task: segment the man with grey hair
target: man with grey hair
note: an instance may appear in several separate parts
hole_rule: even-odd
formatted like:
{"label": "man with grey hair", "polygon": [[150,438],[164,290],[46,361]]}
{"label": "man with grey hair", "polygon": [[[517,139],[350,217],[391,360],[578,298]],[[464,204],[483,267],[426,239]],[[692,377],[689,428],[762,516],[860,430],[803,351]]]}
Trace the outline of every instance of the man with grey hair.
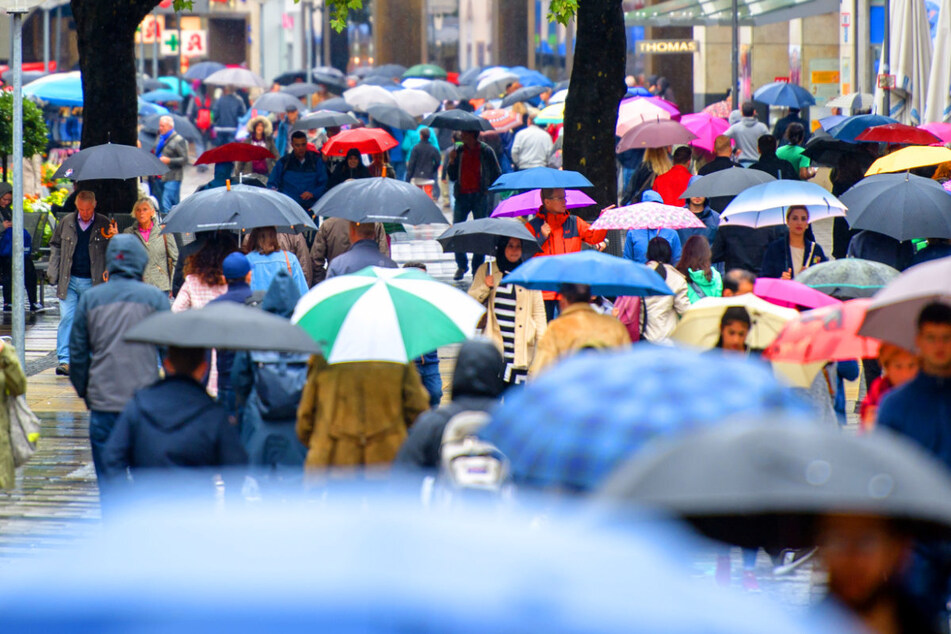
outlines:
{"label": "man with grey hair", "polygon": [[169,169],[167,173],[159,177],[155,182],[160,183],[160,192],[152,192],[160,202],[160,210],[162,214],[166,214],[180,201],[180,193],[184,167],[188,158],[188,145],[184,138],[174,130],[174,119],[169,115],[163,115],[159,121],[159,134],[153,152]]}

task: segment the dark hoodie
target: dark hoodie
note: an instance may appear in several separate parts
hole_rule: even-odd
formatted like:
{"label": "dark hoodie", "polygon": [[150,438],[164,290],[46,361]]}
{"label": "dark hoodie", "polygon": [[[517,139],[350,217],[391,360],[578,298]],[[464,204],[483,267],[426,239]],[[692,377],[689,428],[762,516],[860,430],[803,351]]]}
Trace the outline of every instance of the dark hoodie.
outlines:
{"label": "dark hoodie", "polygon": [[494,344],[484,341],[468,341],[460,348],[453,376],[452,389],[452,401],[447,405],[425,412],[419,416],[411,428],[393,463],[407,470],[438,468],[442,437],[446,426],[452,417],[463,411],[488,411],[497,403],[505,387],[502,378],[504,361]]}
{"label": "dark hoodie", "polygon": [[157,354],[155,345],[125,342],[123,338],[126,331],[153,312],[170,309],[168,295],[141,280],[149,256],[138,237],[129,234],[119,234],[109,241],[105,257],[109,278],[107,283],[95,286],[81,295],[77,306],[70,338],[70,379],[79,396],[85,399],[90,411],[120,412],[135,392],[157,380]]}
{"label": "dark hoodie", "polygon": [[[345,159],[336,166],[330,174],[328,180],[328,189],[346,181],[352,179],[356,179],[369,178],[371,175],[367,167],[363,164],[360,152],[356,149],[350,149],[347,153]],[[352,169],[348,168],[348,159],[352,156],[356,156],[358,160],[358,164],[356,168]]]}
{"label": "dark hoodie", "polygon": [[[12,208],[8,206],[6,207],[0,207],[0,220],[12,221]],[[0,181],[0,197],[8,193],[12,193],[13,190],[12,186],[8,183]],[[0,233],[4,230],[0,225]]]}

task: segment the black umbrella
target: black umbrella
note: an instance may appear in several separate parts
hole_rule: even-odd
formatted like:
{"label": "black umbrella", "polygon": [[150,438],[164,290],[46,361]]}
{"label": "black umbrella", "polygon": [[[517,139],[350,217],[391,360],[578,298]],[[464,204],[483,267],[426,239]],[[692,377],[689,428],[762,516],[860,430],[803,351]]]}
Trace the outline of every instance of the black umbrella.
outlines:
{"label": "black umbrella", "polygon": [[165,219],[163,233],[189,233],[218,230],[237,230],[273,226],[299,232],[316,227],[308,214],[291,198],[276,191],[244,185],[234,185],[229,188],[220,187],[194,193],[175,206]]}
{"label": "black umbrella", "polygon": [[306,72],[302,70],[293,70],[282,73],[273,79],[273,83],[276,83],[282,86],[290,85],[296,82],[302,82],[306,80]]}
{"label": "black umbrella", "polygon": [[708,198],[722,196],[735,196],[753,186],[776,180],[773,176],[763,171],[734,167],[714,172],[701,177],[684,191],[683,197],[704,197]]}
{"label": "black umbrella", "polygon": [[806,268],[796,277],[796,281],[841,300],[871,297],[899,275],[899,271],[885,264],[857,258],[846,258],[821,263]]}
{"label": "black umbrella", "polygon": [[907,441],[885,431],[859,436],[802,421],[776,421],[769,423],[727,423],[684,436],[651,452],[644,452],[616,472],[601,492],[601,499],[663,509],[687,519],[712,538],[744,546],[804,547],[814,545],[812,523],[818,515],[843,513],[879,516],[902,521],[922,534],[951,537],[951,480],[942,464]]}
{"label": "black umbrella", "polygon": [[197,142],[202,139],[201,134],[194,124],[186,117],[175,114],[155,114],[144,118],[142,124],[143,130],[151,134],[157,134],[158,130],[159,122],[162,116],[172,116],[174,123],[174,127],[177,132],[186,139]]}
{"label": "black umbrella", "polygon": [[864,152],[859,145],[836,139],[823,130],[817,130],[806,143],[802,154],[811,160],[812,164],[833,167],[837,167],[843,157],[852,154],[860,154]]}
{"label": "black umbrella", "polygon": [[397,82],[387,76],[379,75],[370,75],[365,78],[357,82],[357,86],[369,85],[382,87],[386,88],[390,88],[398,86]]}
{"label": "black umbrella", "polygon": [[347,84],[345,78],[341,76],[339,77],[335,75],[319,71],[314,71],[312,78],[314,83],[323,85],[331,92],[338,94],[342,94],[343,91],[347,89]]}
{"label": "black umbrella", "polygon": [[905,173],[875,175],[864,178],[840,196],[840,200],[847,206],[846,219],[852,229],[875,231],[901,241],[917,238],[951,238],[951,196],[937,181]]}
{"label": "black umbrella", "polygon": [[462,98],[462,94],[458,88],[449,82],[442,80],[434,80],[419,88],[441,101],[456,101]]}
{"label": "black umbrella", "polygon": [[384,104],[370,105],[367,111],[373,120],[396,129],[407,130],[415,130],[418,126],[417,120],[400,107]]}
{"label": "black umbrella", "polygon": [[329,110],[344,113],[348,113],[353,110],[353,107],[345,101],[345,99],[341,97],[333,98],[322,101],[318,106],[321,110]]}
{"label": "black umbrella", "polygon": [[334,187],[324,194],[312,210],[316,216],[338,217],[355,222],[389,222],[413,225],[428,224],[447,224],[445,217],[432,199],[419,188],[409,183],[390,178],[376,177],[348,181]]}
{"label": "black umbrella", "polygon": [[123,337],[127,341],[191,348],[207,348],[309,353],[320,354],[320,345],[301,328],[288,320],[261,310],[232,302],[213,302],[202,308],[175,313],[165,311],[152,314],[130,328]]}
{"label": "black umbrella", "polygon": [[290,108],[301,110],[301,104],[298,98],[281,90],[276,92],[266,92],[256,99],[252,104],[255,109],[262,110],[269,112],[285,112]]}
{"label": "black umbrella", "polygon": [[407,68],[398,64],[384,64],[369,71],[368,76],[381,76],[393,78],[402,78],[403,74],[407,71]]}
{"label": "black umbrella", "polygon": [[146,176],[164,175],[170,169],[151,153],[136,147],[118,144],[107,143],[82,150],[70,156],[64,161],[53,175],[53,179],[66,178],[76,181],[103,179],[117,179],[121,180]]}
{"label": "black umbrella", "polygon": [[545,86],[526,86],[518,89],[509,94],[501,101],[501,107],[506,108],[520,102],[529,101],[552,89]]}
{"label": "black umbrella", "polygon": [[444,252],[474,253],[492,255],[496,254],[496,247],[500,237],[519,238],[522,242],[523,257],[527,258],[532,256],[541,250],[535,237],[527,230],[522,222],[511,218],[483,218],[454,224],[436,239],[442,245]]}
{"label": "black umbrella", "polygon": [[465,111],[458,109],[455,109],[436,113],[429,116],[423,121],[423,125],[436,128],[445,128],[453,130],[466,131],[473,131],[480,132],[493,130],[492,126],[486,119]]}
{"label": "black umbrella", "polygon": [[337,127],[347,125],[353,125],[359,123],[359,120],[347,113],[328,110],[318,110],[302,118],[295,123],[293,127],[293,131],[302,130],[306,130],[330,127]]}
{"label": "black umbrella", "polygon": [[216,72],[227,67],[223,64],[212,61],[204,61],[190,66],[184,75],[185,78],[191,80],[203,80],[215,72]]}

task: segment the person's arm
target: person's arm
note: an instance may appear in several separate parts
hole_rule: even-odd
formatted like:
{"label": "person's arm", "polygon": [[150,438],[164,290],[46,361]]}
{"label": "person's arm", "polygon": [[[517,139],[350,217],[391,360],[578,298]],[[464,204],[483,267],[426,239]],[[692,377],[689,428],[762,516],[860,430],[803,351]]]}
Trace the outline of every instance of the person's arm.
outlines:
{"label": "person's arm", "polygon": [[177,244],[173,236],[163,240],[166,247],[166,258],[167,256],[166,272],[171,271],[169,281],[170,288],[172,288],[173,280],[179,257],[179,252]]}
{"label": "person's arm", "polygon": [[483,156],[483,167],[486,171],[487,179],[486,179],[490,186],[501,176],[501,169],[496,154],[487,146],[483,144],[482,158]]}
{"label": "person's arm", "polygon": [[538,342],[547,330],[547,315],[544,304],[543,296],[540,291],[528,291],[531,293],[532,305],[532,317],[535,323],[535,335],[534,342]]}
{"label": "person's arm", "polygon": [[318,387],[317,383],[318,375],[323,363],[322,358],[317,355],[313,355],[308,362],[308,373],[306,382],[303,389],[297,412],[296,433],[299,440],[305,447],[309,447],[311,437],[315,427],[318,402]]}
{"label": "person's arm", "polygon": [[249,396],[253,386],[253,371],[249,351],[237,351],[234,356],[231,371],[231,380],[233,388],[239,404],[244,404]]}
{"label": "person's arm", "polygon": [[106,488],[112,489],[116,487],[129,486],[127,471],[131,464],[133,449],[133,443],[131,429],[131,420],[136,414],[137,405],[134,399],[126,406],[117,419],[103,447],[102,454],[102,473],[104,482],[99,485],[105,484]]}
{"label": "person's arm", "polygon": [[785,262],[785,258],[779,256],[779,251],[786,246],[775,240],[768,245],[764,254],[759,275],[760,277],[775,278],[781,278],[784,271],[783,265]]}
{"label": "person's arm", "polygon": [[50,249],[50,256],[47,271],[47,278],[53,286],[57,286],[59,275],[59,268],[61,260],[61,243],[64,221],[60,221],[56,225],[49,243]]}
{"label": "person's arm", "polygon": [[293,253],[289,253],[288,256],[291,262],[292,274],[293,279],[297,285],[301,295],[302,296],[307,293],[309,287],[297,257]]}
{"label": "person's arm", "polygon": [[327,248],[326,233],[323,224],[316,234],[310,252],[310,256],[313,269],[313,284],[321,282],[325,279],[327,271],[327,263],[326,258]]}
{"label": "person's arm", "polygon": [[317,164],[317,168],[312,185],[313,189],[311,192],[314,196],[315,199],[318,199],[327,191],[328,175],[326,167],[322,158],[318,157]]}
{"label": "person's arm", "polygon": [[524,135],[516,134],[514,138],[510,153],[511,155],[512,162],[515,166],[519,165],[524,142]]}
{"label": "person's arm", "polygon": [[597,245],[603,242],[607,236],[607,230],[593,230],[587,222],[579,217],[575,217],[578,224],[579,234],[584,242],[593,245]]}
{"label": "person's arm", "polygon": [[536,347],[534,359],[529,370],[529,376],[536,376],[548,366],[555,362],[558,357],[558,351],[555,345],[555,334],[550,327],[544,335],[540,338]]}
{"label": "person's arm", "polygon": [[[678,287],[675,293],[673,306],[675,311],[678,316],[683,316],[690,306],[690,303],[688,293],[688,287],[685,280],[684,283]],[[678,271],[677,273],[668,270],[667,275],[680,275]]]}
{"label": "person's arm", "polygon": [[90,360],[89,339],[87,315],[88,295],[82,295],[75,310],[72,328],[69,339],[70,360],[69,367],[69,378],[77,393],[80,398],[85,398],[88,385]]}
{"label": "person's arm", "polygon": [[283,159],[276,161],[276,162],[268,177],[267,186],[269,189],[279,190],[283,183],[284,161]]}
{"label": "person's arm", "polygon": [[376,238],[381,254],[382,254],[390,258],[391,252],[385,229],[382,223],[375,223],[376,229]]}
{"label": "person's arm", "polygon": [[[472,283],[467,293],[480,303],[484,303],[491,292],[491,288],[486,282],[488,263],[483,263],[474,274]],[[492,281],[497,282],[497,280]]]}
{"label": "person's arm", "polygon": [[166,146],[170,153],[166,155],[169,160],[167,166],[171,169],[182,169],[186,163],[187,157],[187,143],[184,138],[179,135],[176,143]]}
{"label": "person's arm", "polygon": [[429,395],[422,383],[414,362],[405,364],[404,370],[403,393],[403,422],[409,430],[420,414],[429,410]]}
{"label": "person's arm", "polygon": [[444,173],[449,180],[458,181],[460,156],[458,143],[448,151],[448,162],[444,171]]}
{"label": "person's arm", "polygon": [[671,247],[672,255],[672,262],[679,262],[682,252],[682,245],[678,234],[674,231],[672,231],[672,236],[669,242]]}
{"label": "person's arm", "polygon": [[313,267],[312,262],[306,241],[302,234],[292,234],[291,239],[294,249],[294,253],[297,258],[309,290],[313,282]]}
{"label": "person's arm", "polygon": [[625,243],[623,251],[623,256],[625,259],[634,260],[634,238],[631,229],[626,234],[625,239]]}
{"label": "person's arm", "polygon": [[417,164],[419,159],[419,152],[417,148],[413,148],[406,166],[406,171],[405,178],[406,182],[410,182],[412,178],[415,173]]}

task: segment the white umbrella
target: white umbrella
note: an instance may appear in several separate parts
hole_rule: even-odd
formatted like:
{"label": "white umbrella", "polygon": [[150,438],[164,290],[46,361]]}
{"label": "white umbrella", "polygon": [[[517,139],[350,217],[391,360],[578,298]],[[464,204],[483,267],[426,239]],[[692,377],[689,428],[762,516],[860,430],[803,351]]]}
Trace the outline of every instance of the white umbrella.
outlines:
{"label": "white umbrella", "polygon": [[209,85],[224,86],[233,86],[249,88],[265,88],[268,86],[263,78],[249,70],[242,68],[226,68],[215,72],[208,76],[203,82]]}
{"label": "white umbrella", "polygon": [[824,104],[824,108],[838,108],[850,111],[870,109],[874,103],[874,95],[867,93],[849,93],[844,95],[840,95],[830,100]]}
{"label": "white umbrella", "polygon": [[932,63],[926,97],[924,121],[931,122],[944,122],[951,121],[951,0],[942,0],[939,10]]}
{"label": "white umbrella", "polygon": [[365,113],[370,106],[379,104],[397,106],[399,105],[391,92],[379,86],[367,85],[362,85],[348,90],[344,92],[343,97],[347,103],[351,105],[355,110]]}
{"label": "white umbrella", "polygon": [[479,81],[476,91],[476,97],[491,99],[498,98],[505,90],[508,85],[514,82],[518,81],[518,76],[507,71],[501,70],[487,75]]}
{"label": "white umbrella", "polygon": [[563,89],[556,92],[549,98],[548,105],[554,105],[552,104],[562,103],[566,101],[568,93],[568,89]]}
{"label": "white umbrella", "polygon": [[786,213],[791,206],[805,206],[809,212],[810,222],[830,217],[845,215],[846,206],[819,185],[803,181],[775,180],[748,188],[735,197],[721,215],[721,223],[755,228],[785,224]]}
{"label": "white umbrella", "polygon": [[[929,78],[932,55],[932,47],[929,22],[923,0],[891,0],[891,20],[890,71],[896,78],[895,89],[891,91],[890,111],[880,113],[892,117],[906,124],[917,125],[923,122],[927,84]],[[883,90],[877,89],[875,95],[876,104],[883,105]]]}
{"label": "white umbrella", "polygon": [[439,100],[428,93],[421,90],[411,89],[398,90],[392,94],[398,105],[412,116],[416,117],[436,111],[440,104]]}
{"label": "white umbrella", "polygon": [[410,77],[402,80],[401,84],[404,88],[411,89],[421,89],[428,85],[432,83],[431,79],[415,77]]}

